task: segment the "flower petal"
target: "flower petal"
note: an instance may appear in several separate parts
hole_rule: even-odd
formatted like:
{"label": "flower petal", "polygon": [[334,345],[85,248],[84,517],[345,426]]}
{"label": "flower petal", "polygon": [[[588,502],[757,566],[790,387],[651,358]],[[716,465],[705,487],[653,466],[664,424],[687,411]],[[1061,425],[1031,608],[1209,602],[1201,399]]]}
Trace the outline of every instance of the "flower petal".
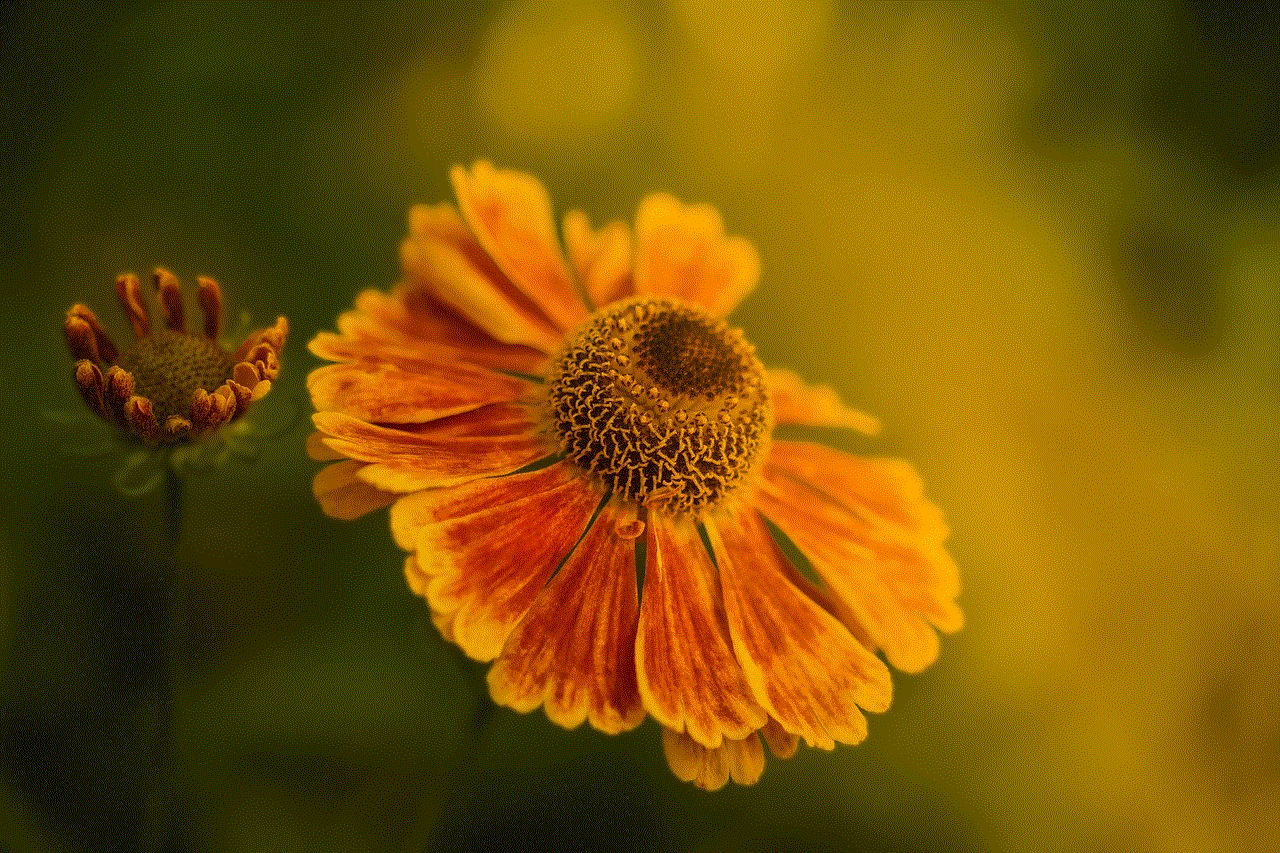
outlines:
{"label": "flower petal", "polygon": [[329,461],[347,458],[342,454],[333,450],[324,443],[324,434],[319,432],[312,432],[307,436],[305,447],[309,458],[318,461]]}
{"label": "flower petal", "polygon": [[[859,513],[857,503],[835,499],[816,486],[788,475],[785,469],[767,461],[764,470],[764,483],[756,498],[761,511],[777,524],[813,564],[841,606],[840,618],[853,630],[883,650],[891,665],[906,672],[918,672],[932,663],[939,653],[939,640],[933,626],[952,632],[962,626],[963,616],[953,600],[958,590],[958,570],[937,536],[921,535],[868,512]],[[858,460],[865,465],[881,460]]]}
{"label": "flower petal", "polygon": [[762,774],[765,760],[760,740],[754,733],[741,740],[726,739],[721,746],[709,749],[686,735],[663,727],[664,754],[673,773],[683,781],[690,782],[704,790],[719,790],[730,778],[742,785],[754,784]]}
{"label": "flower petal", "polygon": [[372,463],[360,471],[360,478],[383,490],[404,493],[456,484],[486,476],[508,473],[547,455],[550,449],[544,436],[537,435],[531,413],[518,406],[496,405],[413,427],[400,429],[372,424],[339,412],[320,412],[313,415],[313,423],[324,436],[323,443],[350,458]]}
{"label": "flower petal", "polygon": [[670,195],[657,192],[643,199],[637,212],[636,237],[635,289],[638,294],[675,297],[701,306],[716,317],[725,317],[755,287],[760,274],[760,261],[753,245],[741,237],[726,237],[722,220],[716,209],[706,204],[686,205]]}
{"label": "flower petal", "polygon": [[358,473],[367,464],[353,460],[346,460],[324,467],[315,477],[313,483],[313,493],[326,515],[343,520],[351,520],[388,505],[396,499],[396,494],[378,489],[359,479]]}
{"label": "flower petal", "polygon": [[511,283],[479,244],[450,204],[418,205],[410,209],[408,235],[401,245],[401,259],[407,285],[425,288],[436,298],[501,343],[528,346],[547,354],[556,352],[563,334],[535,305]]}
{"label": "flower petal", "polygon": [[435,612],[450,621],[452,638],[471,658],[490,661],[499,655],[508,636],[582,534],[601,499],[568,464],[560,463],[537,471],[477,481],[458,487],[421,492],[399,500],[392,511],[392,528],[400,544],[411,538],[422,574],[431,579],[422,592]]}
{"label": "flower petal", "polygon": [[307,386],[316,410],[337,411],[374,423],[422,423],[480,408],[486,405],[514,400],[529,393],[534,386],[527,381],[463,363],[424,363],[420,370],[407,371],[386,363],[359,362],[329,365],[315,369],[307,376]]}
{"label": "flower petal", "polygon": [[[413,593],[425,599],[432,576],[425,573],[414,554],[410,554],[405,558],[404,573],[408,585]],[[432,610],[431,614],[432,620],[444,638],[450,642],[456,642],[453,631],[453,619],[454,613],[445,613]]]}
{"label": "flower petal", "polygon": [[877,435],[881,429],[879,421],[872,416],[846,406],[841,402],[835,390],[829,386],[810,386],[797,374],[790,370],[774,368],[767,370],[767,383],[774,410],[776,423],[848,428],[871,436]]}
{"label": "flower petal", "polygon": [[765,724],[768,718],[754,699],[735,658],[722,612],[717,608],[714,569],[691,519],[678,521],[657,512],[649,515],[644,583],[636,649],[637,679],[646,710],[667,729],[685,733],[704,747],[718,749],[725,738],[741,740]]}
{"label": "flower petal", "polygon": [[583,283],[592,304],[598,309],[634,293],[631,229],[625,222],[615,221],[598,230],[593,230],[585,214],[575,210],[567,213],[562,221],[565,244],[578,276]]}
{"label": "flower petal", "polygon": [[876,712],[888,708],[892,686],[886,665],[860,644],[838,620],[798,589],[786,576],[791,568],[754,510],[745,509],[711,518],[706,526],[719,568],[728,623],[736,655],[757,700],[786,731],[801,736],[810,744],[829,750],[836,742],[857,743],[866,736],[866,722],[858,706]]}
{"label": "flower petal", "polygon": [[[949,532],[941,511],[923,496],[923,483],[914,468],[905,460],[862,457],[851,455],[820,444],[794,441],[775,441],[771,447],[768,464],[814,486],[835,499],[846,503],[855,514],[869,518],[873,516],[887,523],[899,526],[915,534],[941,543]],[[953,593],[958,592],[958,579]]]}
{"label": "flower petal", "polygon": [[538,374],[548,357],[531,347],[501,343],[436,299],[425,286],[402,283],[393,288],[390,294],[369,288],[357,296],[354,309],[339,316],[337,325],[341,334],[319,333],[308,346],[315,355],[332,361],[383,360],[406,369],[414,369],[423,361],[431,363],[463,361],[494,369]]}
{"label": "flower petal", "polygon": [[497,170],[487,161],[479,160],[469,170],[457,165],[450,172],[460,210],[476,239],[512,283],[527,296],[564,332],[574,329],[587,318],[586,307],[576,291],[557,239],[550,200],[544,186],[532,175],[510,170]]}
{"label": "flower petal", "polygon": [[769,747],[771,752],[776,758],[785,759],[791,758],[796,752],[798,747],[798,736],[785,731],[775,719],[770,718],[767,724],[759,730],[760,737]]}
{"label": "flower petal", "polygon": [[393,507],[390,514],[390,524],[393,536],[398,545],[406,550],[416,549],[419,534],[425,525],[474,514],[540,494],[555,491],[564,485],[582,480],[581,471],[570,463],[561,461],[533,471],[501,477],[477,479],[460,485],[418,492],[401,498]]}
{"label": "flower petal", "polygon": [[617,536],[615,529],[629,520],[615,501],[606,505],[572,554],[513,631],[487,677],[494,701],[525,713],[542,704],[550,720],[570,729],[587,720],[596,728],[611,735],[637,726],[645,715],[636,682],[634,654],[638,613],[634,539]]}

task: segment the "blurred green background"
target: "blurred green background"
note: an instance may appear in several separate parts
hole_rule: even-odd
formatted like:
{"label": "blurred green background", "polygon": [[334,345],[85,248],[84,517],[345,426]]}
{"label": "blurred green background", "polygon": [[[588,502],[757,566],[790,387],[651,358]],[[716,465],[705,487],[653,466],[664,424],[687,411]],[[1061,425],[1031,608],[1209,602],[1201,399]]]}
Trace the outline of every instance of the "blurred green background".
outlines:
{"label": "blurred green background", "polygon": [[442,641],[405,585],[384,512],[351,524],[326,519],[313,502],[301,421],[255,461],[190,481],[176,576],[189,624],[186,672],[175,688],[172,772],[183,817],[170,849],[224,851],[579,849],[706,851],[1280,850],[1280,6],[1203,4],[856,4],[767,2],[392,4],[7,4],[0,8],[4,168],[0,482],[0,847],[17,851],[130,850],[140,847],[158,761],[167,584],[161,495],[125,500],[108,485],[121,456],[81,459],[68,453],[89,439],[44,415],[83,412],[59,325],[72,302],[86,301],[122,340],[127,328],[111,293],[115,274],[166,265],[187,282],[204,273],[221,281],[232,314],[292,321],[283,377],[255,417],[279,425],[306,414],[307,339],[333,324],[360,289],[394,283],[407,206],[450,198],[446,168],[481,157],[540,176],[558,208],[626,219],[650,189],[713,203],[762,253],[764,280],[734,315],[769,363],[790,366],[884,420],[878,440],[824,436],[849,451],[911,457],[952,524],[968,623],[923,675],[896,677],[897,696],[863,745],[770,762],[759,785],[704,794],[670,776],[654,724],[615,738],[500,709],[487,716],[474,688],[480,671]]}

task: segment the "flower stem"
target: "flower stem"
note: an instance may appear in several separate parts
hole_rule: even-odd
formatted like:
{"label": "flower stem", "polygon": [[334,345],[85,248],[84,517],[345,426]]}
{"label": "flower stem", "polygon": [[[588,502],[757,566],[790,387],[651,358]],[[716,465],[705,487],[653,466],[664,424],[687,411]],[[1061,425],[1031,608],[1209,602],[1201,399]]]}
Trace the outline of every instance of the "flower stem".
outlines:
{"label": "flower stem", "polygon": [[484,672],[475,662],[465,658],[458,651],[458,656],[474,685],[475,705],[469,739],[459,752],[457,769],[446,784],[443,797],[433,796],[425,798],[419,808],[414,829],[407,847],[408,853],[435,853],[460,848],[456,834],[468,796],[473,794],[480,754],[486,741],[497,706],[490,698]]}
{"label": "flower stem", "polygon": [[162,628],[164,632],[158,645],[162,656],[158,668],[155,716],[154,772],[147,795],[142,851],[158,853],[179,846],[177,805],[179,801],[175,755],[176,694],[185,674],[187,640],[185,602],[186,588],[179,558],[185,488],[183,480],[166,460],[165,468],[164,511],[166,557],[159,580],[164,589]]}

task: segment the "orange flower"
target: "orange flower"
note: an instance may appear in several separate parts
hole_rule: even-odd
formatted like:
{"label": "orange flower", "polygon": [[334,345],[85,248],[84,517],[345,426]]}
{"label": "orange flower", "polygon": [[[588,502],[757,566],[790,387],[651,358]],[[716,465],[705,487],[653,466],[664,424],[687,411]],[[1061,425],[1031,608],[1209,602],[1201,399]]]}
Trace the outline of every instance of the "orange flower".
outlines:
{"label": "orange flower", "polygon": [[[676,775],[705,788],[756,781],[764,767],[762,740],[779,757],[793,754],[800,739],[824,749],[864,739],[867,712],[890,705],[891,677],[877,650],[898,669],[918,672],[938,656],[937,633],[960,628],[957,569],[942,545],[948,531],[912,468],[902,461],[859,458],[809,443],[772,439],[775,422],[877,431],[875,419],[843,406],[831,389],[806,386],[793,372],[764,369],[741,334],[722,320],[758,281],[759,261],[751,243],[726,234],[717,211],[657,193],[641,201],[633,230],[619,221],[597,230],[577,211],[564,216],[562,254],[547,193],[536,178],[481,163],[451,171],[459,205],[415,206],[402,248],[403,280],[389,294],[367,289],[338,321],[339,334],[321,333],[309,344],[316,356],[339,363],[315,369],[307,381],[317,412],[310,448],[317,459],[344,459],[319,472],[313,490],[327,513],[349,519],[390,504],[393,538],[409,552],[404,571],[412,591],[426,599],[443,634],[476,660],[494,661],[487,678],[494,701],[524,712],[540,706],[559,725],[621,733],[651,714],[663,727],[666,757]],[[821,582],[810,582],[788,560],[765,520],[786,535],[811,562]]]}
{"label": "orange flower", "polygon": [[155,269],[153,279],[166,321],[164,329],[152,330],[149,311],[136,276],[128,273],[117,278],[116,291],[136,338],[132,346],[120,353],[89,307],[77,303],[67,313],[63,330],[76,363],[73,377],[85,401],[96,414],[154,447],[199,437],[245,414],[250,404],[266,395],[279,371],[278,358],[287,334],[287,320],[280,316],[273,327],[252,333],[233,354],[225,351],[217,344],[222,300],[220,288],[212,279],[201,277],[198,282],[198,297],[204,316],[202,335],[188,334],[178,279],[164,269]]}

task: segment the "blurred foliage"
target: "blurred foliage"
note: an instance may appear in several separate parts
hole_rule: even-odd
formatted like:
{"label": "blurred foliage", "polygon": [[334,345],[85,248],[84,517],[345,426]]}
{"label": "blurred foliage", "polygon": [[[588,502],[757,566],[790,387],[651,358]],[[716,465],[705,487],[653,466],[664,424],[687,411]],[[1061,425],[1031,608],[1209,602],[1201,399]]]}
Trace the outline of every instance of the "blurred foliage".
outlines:
{"label": "blurred foliage", "polygon": [[[186,811],[173,847],[192,850],[611,849],[690,850],[1247,850],[1280,848],[1280,14],[1275,4],[595,3],[7,4],[0,8],[5,282],[0,345],[13,389],[0,412],[0,501],[0,847],[22,851],[136,849],[161,760],[155,732],[164,672],[165,588],[176,583],[186,610],[189,669],[175,694],[175,784]],[[219,279],[231,310],[292,321],[284,374],[264,406],[268,419],[306,410],[307,339],[335,322],[360,288],[392,284],[408,205],[448,198],[447,166],[483,156],[542,177],[559,209],[625,219],[652,188],[711,203],[761,250],[765,279],[735,316],[767,360],[829,384],[889,425],[883,440],[822,436],[847,450],[912,457],[952,524],[969,623],[926,673],[896,679],[897,699],[861,746],[771,762],[758,786],[706,795],[670,778],[654,725],[614,738],[491,707],[479,694],[481,670],[442,641],[405,585],[383,512],[351,524],[325,519],[311,500],[303,427],[288,432],[255,461],[191,480],[177,566],[164,555],[162,497],[124,500],[107,485],[119,458],[78,458],[79,433],[50,427],[43,413],[81,411],[59,327],[64,309],[83,300],[120,336],[111,284],[117,272],[163,266]]]}

